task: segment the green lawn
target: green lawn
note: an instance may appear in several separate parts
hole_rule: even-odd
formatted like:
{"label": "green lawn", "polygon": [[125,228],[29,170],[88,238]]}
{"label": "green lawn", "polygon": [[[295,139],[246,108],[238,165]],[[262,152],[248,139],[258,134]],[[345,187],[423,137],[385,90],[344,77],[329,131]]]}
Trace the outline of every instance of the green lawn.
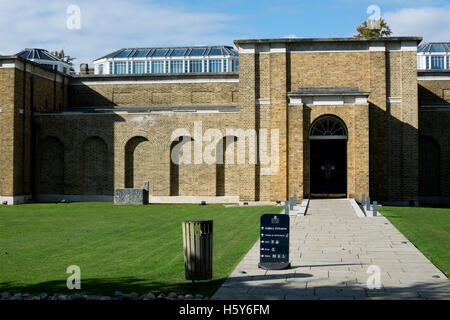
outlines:
{"label": "green lawn", "polygon": [[401,232],[434,264],[448,277],[450,270],[450,209],[426,208],[402,207],[381,207],[380,212]]}
{"label": "green lawn", "polygon": [[[81,267],[81,292],[93,294],[112,294],[116,291],[145,293],[154,292],[200,293],[209,296],[213,294],[259,237],[259,218],[262,213],[279,213],[281,209],[276,207],[240,207],[226,208],[222,205],[158,205],[136,206],[115,206],[111,203],[72,203],[70,204],[32,204],[17,206],[0,206],[0,291],[38,293],[44,291],[48,293],[69,292],[66,287],[67,274],[65,269],[72,264]],[[213,280],[197,282],[193,288],[190,281],[185,281],[181,221],[188,219],[214,219],[214,231]]]}

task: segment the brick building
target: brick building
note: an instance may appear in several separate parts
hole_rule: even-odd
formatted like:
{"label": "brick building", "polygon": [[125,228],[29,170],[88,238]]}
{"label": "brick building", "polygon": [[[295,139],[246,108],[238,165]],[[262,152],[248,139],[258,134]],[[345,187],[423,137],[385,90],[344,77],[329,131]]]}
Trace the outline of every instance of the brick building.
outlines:
{"label": "brick building", "polygon": [[[150,65],[140,63],[147,73],[104,74],[113,67],[105,67],[102,73],[71,76],[49,70],[16,56],[0,57],[1,158],[0,199],[11,204],[33,199],[39,201],[112,201],[115,188],[139,188],[148,180],[150,184],[150,202],[216,202],[284,200],[297,193],[298,197],[350,197],[360,200],[363,193],[383,203],[413,204],[420,200],[434,202],[450,200],[448,141],[450,75],[445,71],[417,71],[417,48],[421,37],[393,37],[378,39],[339,38],[335,39],[259,39],[234,41],[239,53],[239,73],[220,64],[221,72],[201,64],[208,72],[189,72],[192,67],[185,62],[178,73],[150,73]],[[186,161],[177,162],[170,160],[176,150]]]}

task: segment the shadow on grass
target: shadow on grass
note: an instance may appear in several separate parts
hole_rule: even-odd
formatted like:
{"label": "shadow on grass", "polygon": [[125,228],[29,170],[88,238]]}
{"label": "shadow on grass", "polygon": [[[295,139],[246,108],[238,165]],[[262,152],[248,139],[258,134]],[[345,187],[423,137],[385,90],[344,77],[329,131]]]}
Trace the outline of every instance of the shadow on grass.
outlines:
{"label": "shadow on grass", "polygon": [[142,279],[130,277],[125,277],[121,278],[89,279],[81,279],[81,290],[68,290],[65,280],[55,280],[31,284],[22,285],[9,282],[0,282],[0,292],[23,293],[37,294],[43,292],[50,294],[60,293],[63,294],[91,294],[114,295],[114,291],[120,291],[124,293],[128,293],[135,292],[141,294],[152,292],[156,295],[163,293],[167,294],[173,292],[180,294],[201,294],[207,296],[212,296],[217,289],[222,285],[226,278],[207,281],[196,281],[193,286],[191,282],[174,283],[151,281],[147,279]]}
{"label": "shadow on grass", "polygon": [[[81,290],[68,290],[64,280],[44,282],[26,285],[16,285],[10,282],[0,282],[0,292],[6,291],[11,293],[15,292],[37,294],[43,292],[50,294],[60,293],[65,294],[91,294],[114,295],[115,290],[127,293],[136,292],[140,294],[152,292],[156,295],[162,292],[166,294],[173,292],[180,294],[202,294],[218,300],[280,300],[284,299],[303,300],[331,299],[336,300],[353,300],[380,299],[384,300],[399,299],[403,300],[408,299],[450,299],[450,281],[446,279],[431,279],[424,281],[415,281],[411,278],[411,283],[405,283],[392,286],[382,284],[383,288],[369,290],[364,282],[347,279],[343,279],[332,284],[324,284],[323,280],[331,281],[327,277],[321,278],[308,273],[308,271],[301,273],[294,270],[290,273],[273,271],[269,274],[259,275],[242,274],[228,278],[224,278],[207,281],[196,282],[194,286],[189,282],[175,283],[152,281],[132,277],[101,279],[82,279]],[[300,268],[303,266],[297,266],[293,268]]]}
{"label": "shadow on grass", "polygon": [[[167,294],[173,292],[180,294],[200,294],[211,297],[228,278],[222,278],[204,281],[196,281],[193,285],[190,281],[178,282],[171,282],[155,281],[133,277],[122,277],[118,278],[97,278],[81,279],[81,290],[68,290],[65,279],[41,282],[30,284],[18,284],[14,282],[0,282],[0,292],[23,293],[37,294],[43,292],[50,294],[60,293],[61,294],[91,294],[114,295],[115,291],[120,291],[124,293],[128,293],[135,292],[141,294],[152,292],[156,295],[163,293]],[[291,267],[293,274],[278,274],[272,270],[270,275],[252,276],[246,274],[245,271],[238,277],[232,277],[234,281],[239,279],[243,281],[260,281],[268,278],[273,279],[283,279],[287,277],[293,277],[297,278],[306,277],[312,277],[312,275],[305,273],[296,273],[293,269],[302,268],[331,266],[352,265],[355,264],[325,264],[321,265],[300,265]]]}
{"label": "shadow on grass", "polygon": [[279,274],[273,273],[269,275],[247,276],[244,275],[230,278],[219,289],[212,298],[214,300],[407,300],[411,299],[416,300],[450,300],[450,281],[447,279],[432,279],[420,281],[411,280],[400,283],[397,285],[385,284],[381,280],[381,288],[377,289],[369,289],[365,281],[358,281],[350,279],[335,279],[316,277],[307,273]]}

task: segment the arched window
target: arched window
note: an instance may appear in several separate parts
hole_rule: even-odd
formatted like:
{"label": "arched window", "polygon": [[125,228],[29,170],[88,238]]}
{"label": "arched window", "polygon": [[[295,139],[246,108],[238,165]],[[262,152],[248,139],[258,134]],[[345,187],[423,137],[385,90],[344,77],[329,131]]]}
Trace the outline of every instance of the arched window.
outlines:
{"label": "arched window", "polygon": [[[226,190],[227,186],[227,182],[226,175],[229,175],[229,173],[226,173],[226,165],[231,163],[227,163],[227,158],[226,154],[228,146],[238,141],[238,138],[235,136],[227,136],[220,140],[217,145],[216,158],[216,196],[226,196],[226,193],[230,190]],[[231,164],[235,164],[235,156],[236,148],[233,147],[231,156],[233,161]]]}
{"label": "arched window", "polygon": [[[179,152],[184,145],[193,141],[195,141],[191,137],[187,136],[180,136],[171,143],[170,148],[170,155],[169,153],[170,161],[170,196],[180,196],[180,161],[181,161]],[[189,147],[187,152],[191,152],[192,149]],[[193,159],[192,154],[190,159]]]}
{"label": "arched window", "polygon": [[441,192],[440,185],[441,180],[440,163],[440,147],[438,142],[434,138],[427,136],[420,136],[419,139],[419,195],[424,196],[440,196]]}
{"label": "arched window", "polygon": [[146,179],[147,168],[146,167],[146,160],[147,162],[150,155],[146,153],[149,152],[150,147],[148,144],[148,139],[141,136],[137,136],[130,139],[125,146],[125,188],[140,188],[143,184]]}
{"label": "arched window", "polygon": [[348,133],[347,135],[347,130],[345,124],[339,119],[333,116],[323,116],[316,120],[313,124],[310,131],[310,139],[347,139]]}

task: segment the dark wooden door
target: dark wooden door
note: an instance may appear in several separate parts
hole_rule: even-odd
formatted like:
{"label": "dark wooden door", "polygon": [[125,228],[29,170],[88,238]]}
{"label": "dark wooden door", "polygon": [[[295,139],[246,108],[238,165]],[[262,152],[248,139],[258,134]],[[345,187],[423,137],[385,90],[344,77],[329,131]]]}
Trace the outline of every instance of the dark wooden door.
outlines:
{"label": "dark wooden door", "polygon": [[311,187],[310,191],[312,197],[347,197],[347,141],[343,139],[341,140],[310,140],[310,165],[311,171],[310,175],[311,181]]}

